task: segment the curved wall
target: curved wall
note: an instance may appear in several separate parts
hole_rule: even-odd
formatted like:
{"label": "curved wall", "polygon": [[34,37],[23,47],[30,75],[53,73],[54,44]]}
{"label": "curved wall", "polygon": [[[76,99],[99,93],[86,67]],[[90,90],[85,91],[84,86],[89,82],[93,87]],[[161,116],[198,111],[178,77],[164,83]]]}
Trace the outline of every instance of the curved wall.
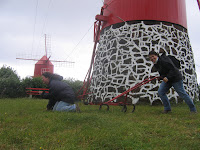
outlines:
{"label": "curved wall", "polygon": [[[92,79],[89,93],[91,93],[88,98],[89,102],[97,102],[108,101],[134,86],[138,83],[151,76],[159,76],[158,72],[152,69],[153,63],[148,59],[148,55],[151,50],[154,50],[159,53],[166,51],[166,53],[174,56],[181,61],[181,68],[180,70],[183,76],[184,87],[193,100],[198,96],[198,88],[194,62],[192,49],[191,48],[189,38],[186,29],[178,25],[156,21],[137,21],[135,22],[129,22],[112,25],[104,29],[101,34],[95,60]],[[161,82],[157,80],[149,83],[128,94],[128,101],[134,104],[141,100],[150,101],[151,105],[155,101],[160,100],[157,91]],[[179,98],[177,93],[171,88],[169,91],[168,96],[170,100],[174,100],[178,103]],[[124,97],[122,97],[116,101],[124,100]]]}
{"label": "curved wall", "polygon": [[153,20],[170,22],[176,24],[178,24],[186,28],[187,28],[186,11],[185,0],[104,0],[104,13],[103,15],[108,17],[108,21],[104,25],[104,27],[110,26],[110,25],[118,23],[125,21],[138,20]]}
{"label": "curved wall", "polygon": [[[105,0],[104,7],[104,15],[107,20],[102,28],[96,55],[90,89],[88,100],[94,102],[98,102],[107,101],[117,96],[150,76],[158,76],[158,72],[152,70],[153,65],[148,58],[148,54],[152,49],[159,53],[165,51],[166,53],[174,56],[181,61],[181,68],[180,70],[183,75],[184,86],[189,95],[194,99],[199,96],[198,92],[198,88],[193,54],[187,30],[185,7],[185,0]],[[161,82],[157,80],[143,86],[135,91],[129,93],[128,98],[128,102],[135,104],[139,100],[149,100],[151,104],[155,101],[160,100],[157,91]],[[171,88],[168,94],[170,100],[174,99],[178,103],[179,98],[177,93]],[[119,101],[124,100],[124,98],[116,100]]]}

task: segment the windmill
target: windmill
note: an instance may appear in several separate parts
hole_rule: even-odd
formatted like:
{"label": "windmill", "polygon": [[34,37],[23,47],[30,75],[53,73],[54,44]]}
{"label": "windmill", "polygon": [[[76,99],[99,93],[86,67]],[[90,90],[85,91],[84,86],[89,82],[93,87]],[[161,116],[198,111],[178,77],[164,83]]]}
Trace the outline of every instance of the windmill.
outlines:
{"label": "windmill", "polygon": [[45,71],[46,72],[54,73],[54,64],[53,66],[52,62],[63,63],[68,63],[73,64],[75,63],[70,61],[66,61],[50,60],[50,57],[52,56],[47,56],[47,37],[45,33],[45,55],[40,59],[34,59],[18,58],[15,59],[27,60],[31,60],[36,61],[38,62],[35,64],[34,72],[34,76],[32,77],[37,77],[42,75]]}
{"label": "windmill", "polygon": [[[86,76],[83,88],[83,96],[87,95],[88,102],[91,102],[95,100],[103,102],[107,101],[118,95],[150,76],[155,76],[156,72],[151,72],[152,64],[148,59],[148,55],[149,51],[154,50],[159,53],[166,51],[165,52],[178,58],[181,62],[181,71],[184,76],[184,86],[189,95],[193,98],[198,97],[198,93],[197,80],[193,55],[187,30],[186,7],[185,0],[124,0],[104,0],[100,15],[96,15],[95,42],[90,67]],[[158,80],[154,83],[150,83],[141,88],[137,93],[129,93],[128,98],[133,103],[139,100],[149,100],[151,104],[155,101],[160,99],[157,94],[157,90],[159,85]],[[178,94],[170,89],[169,95],[171,99],[175,99],[178,103]],[[200,8],[200,1],[197,0],[199,6]],[[98,41],[98,47],[96,47]]]}

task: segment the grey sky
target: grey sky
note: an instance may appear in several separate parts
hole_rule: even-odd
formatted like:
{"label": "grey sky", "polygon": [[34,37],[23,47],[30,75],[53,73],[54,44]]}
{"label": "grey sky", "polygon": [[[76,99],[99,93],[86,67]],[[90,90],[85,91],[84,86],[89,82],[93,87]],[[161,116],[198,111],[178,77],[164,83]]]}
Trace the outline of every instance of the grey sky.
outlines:
{"label": "grey sky", "polygon": [[[66,78],[71,77],[76,79],[83,80],[89,67],[93,46],[93,24],[95,20],[95,16],[100,13],[101,6],[103,5],[103,0],[0,0],[0,49],[1,53],[0,58],[0,68],[5,64],[12,67],[18,74],[22,78],[33,75],[35,61],[16,60],[16,57],[31,58],[35,58],[40,59],[45,54],[44,45],[44,33],[51,37],[51,43],[48,50],[49,54],[53,60],[66,60],[75,61],[75,65],[72,67],[60,67],[64,64],[55,64],[54,72],[60,74]],[[200,44],[199,40],[200,30],[200,12],[196,0],[186,0],[188,27],[188,31],[193,51],[196,64],[196,71],[198,75],[198,82],[200,82],[200,57]]]}

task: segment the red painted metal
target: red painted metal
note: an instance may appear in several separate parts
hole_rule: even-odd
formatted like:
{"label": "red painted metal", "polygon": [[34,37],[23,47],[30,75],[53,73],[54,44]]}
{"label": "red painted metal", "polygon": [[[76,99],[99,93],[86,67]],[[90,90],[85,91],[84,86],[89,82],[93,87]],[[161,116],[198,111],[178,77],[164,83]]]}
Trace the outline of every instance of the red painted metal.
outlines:
{"label": "red painted metal", "polygon": [[44,91],[45,93],[49,93],[49,89],[43,88],[26,88],[27,91],[25,92],[29,95],[40,95],[39,91]]}
{"label": "red painted metal", "polygon": [[104,7],[103,5],[104,11],[103,16],[104,16],[108,18],[106,22],[104,22],[103,27],[104,28],[113,24],[120,23],[124,21],[145,20],[151,20],[164,21],[173,23],[181,25],[186,28],[187,28],[186,12],[185,0],[104,0]]}
{"label": "red painted metal", "polygon": [[99,21],[104,21],[104,22],[108,21],[109,18],[105,16],[101,15],[96,15],[95,19]]}
{"label": "red painted metal", "polygon": [[111,103],[116,99],[122,96],[126,95],[125,100],[126,101],[127,94],[132,91],[143,85],[148,83],[153,80],[158,78],[160,77],[150,77],[137,84],[131,88],[117,96],[110,100],[106,102],[102,103],[103,104],[110,104]]}
{"label": "red painted metal", "polygon": [[44,56],[35,64],[34,77],[40,76],[43,74],[41,73],[48,72],[53,73],[54,71],[54,67],[50,60],[45,56]]}
{"label": "red painted metal", "polygon": [[[144,85],[150,82],[151,81],[155,80],[155,79],[159,78],[158,76],[154,77],[150,76],[151,77],[147,78],[141,82],[137,84],[129,89],[125,91],[119,95],[110,100],[109,101],[96,104],[92,102],[88,103],[90,105],[101,105],[99,106],[106,105],[121,106],[129,105],[131,104],[127,103],[127,97],[129,93],[130,92],[142,86],[143,85]],[[120,97],[124,96],[125,94],[125,97],[124,102],[112,102],[115,100]],[[108,108],[109,110],[109,107]]]}
{"label": "red painted metal", "polygon": [[28,90],[39,90],[44,91],[48,91],[50,89],[44,88],[25,88]]}

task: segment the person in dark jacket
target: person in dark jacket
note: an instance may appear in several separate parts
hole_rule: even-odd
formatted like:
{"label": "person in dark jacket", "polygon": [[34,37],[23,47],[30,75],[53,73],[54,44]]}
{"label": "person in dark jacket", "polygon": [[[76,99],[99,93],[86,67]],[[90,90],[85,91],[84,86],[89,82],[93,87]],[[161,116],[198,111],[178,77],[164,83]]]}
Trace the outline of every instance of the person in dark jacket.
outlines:
{"label": "person in dark jacket", "polygon": [[63,78],[62,76],[56,74],[48,73],[50,72],[46,72],[42,74],[42,76],[43,82],[48,85],[49,91],[49,93],[44,93],[44,92],[41,94],[43,98],[49,99],[49,101],[47,105],[47,110],[60,111],[76,111],[76,109],[79,109],[78,105],[75,104],[75,96],[74,92],[70,86],[66,83],[62,82]]}
{"label": "person in dark jacket", "polygon": [[163,53],[160,57],[155,51],[151,51],[149,54],[150,61],[151,60],[154,64],[154,66],[159,73],[160,74],[160,78],[163,80],[158,90],[158,94],[162,101],[164,106],[164,110],[163,113],[166,113],[171,112],[171,108],[169,100],[166,94],[171,87],[173,86],[175,90],[179,95],[182,99],[183,98],[186,103],[189,107],[191,112],[197,112],[195,106],[193,102],[189,96],[186,92],[183,86],[182,75],[178,68],[177,68],[169,57],[164,54],[166,53]]}

